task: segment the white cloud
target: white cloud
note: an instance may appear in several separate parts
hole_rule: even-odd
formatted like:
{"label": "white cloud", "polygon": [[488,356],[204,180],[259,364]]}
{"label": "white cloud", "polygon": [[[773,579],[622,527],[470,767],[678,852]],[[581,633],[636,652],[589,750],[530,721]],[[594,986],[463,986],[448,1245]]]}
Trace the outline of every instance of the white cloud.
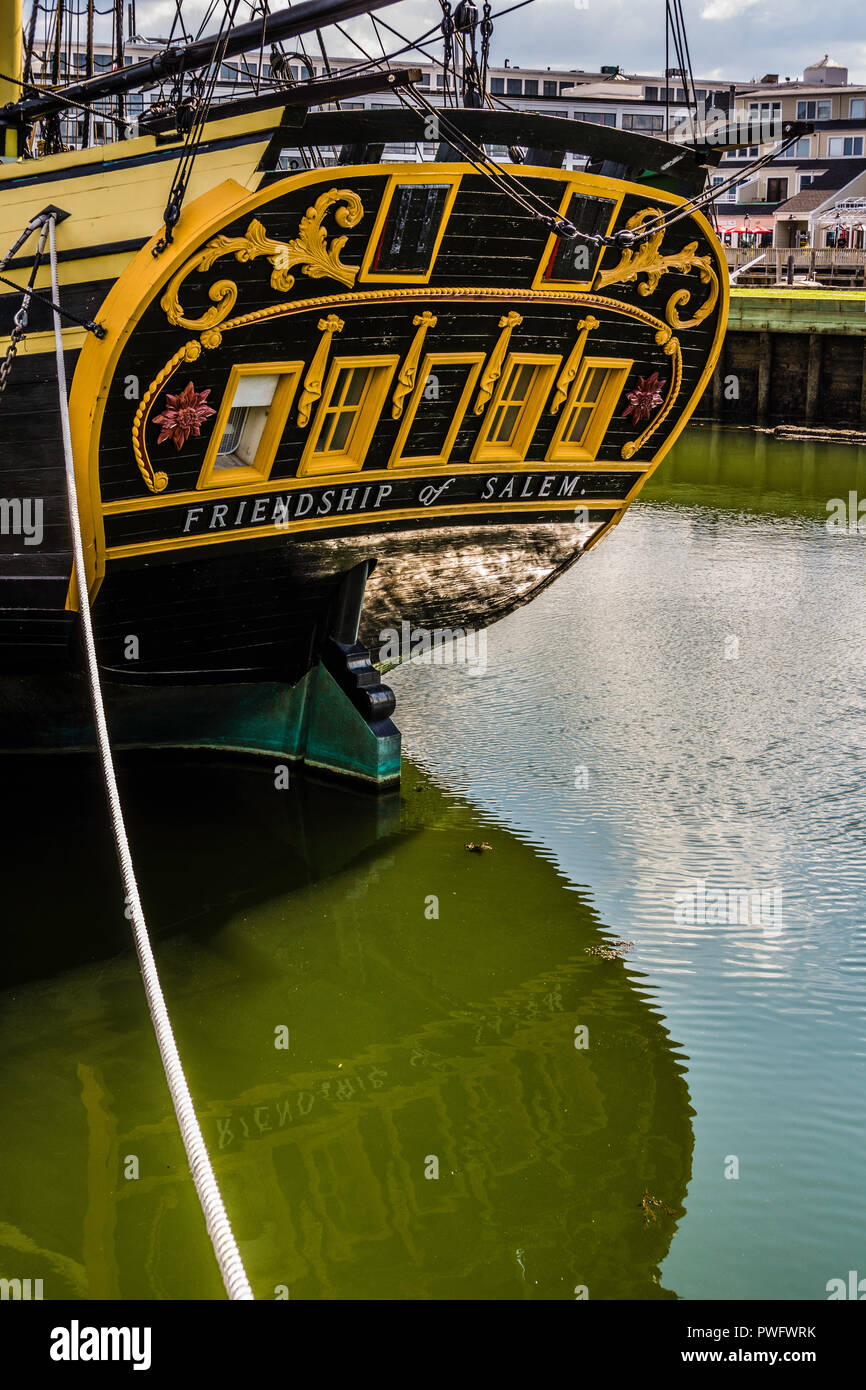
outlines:
{"label": "white cloud", "polygon": [[705,20],[728,20],[737,16],[758,3],[758,0],[709,0],[700,13],[700,17]]}

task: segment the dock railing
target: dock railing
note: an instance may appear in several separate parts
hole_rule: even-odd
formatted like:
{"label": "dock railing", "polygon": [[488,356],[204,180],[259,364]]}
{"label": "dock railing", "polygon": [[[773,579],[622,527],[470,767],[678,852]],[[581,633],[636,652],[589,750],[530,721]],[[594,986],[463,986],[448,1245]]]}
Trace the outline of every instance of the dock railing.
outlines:
{"label": "dock railing", "polygon": [[866,283],[866,250],[854,250],[847,248],[766,248],[762,253],[753,247],[724,247],[729,271],[737,284],[762,284],[787,283],[790,273],[794,284],[805,279],[841,286],[863,287]]}

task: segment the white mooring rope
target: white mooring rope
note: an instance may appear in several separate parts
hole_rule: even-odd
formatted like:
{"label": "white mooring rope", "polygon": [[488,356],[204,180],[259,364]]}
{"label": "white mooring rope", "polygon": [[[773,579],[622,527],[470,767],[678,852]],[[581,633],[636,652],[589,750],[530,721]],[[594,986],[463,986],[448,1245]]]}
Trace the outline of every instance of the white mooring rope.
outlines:
{"label": "white mooring rope", "polygon": [[[212,1168],[186,1080],[163,995],[143,913],[119,797],[101,689],[88,594],[73,460],[60,317],[55,307],[54,321],[61,424],[74,561],[92,707],[116,850],[146,995],[168,1084],[192,1174],[214,1251],[229,1298],[236,1301],[254,1299]],[[53,298],[55,306],[59,304],[55,220],[53,215],[48,220]]]}

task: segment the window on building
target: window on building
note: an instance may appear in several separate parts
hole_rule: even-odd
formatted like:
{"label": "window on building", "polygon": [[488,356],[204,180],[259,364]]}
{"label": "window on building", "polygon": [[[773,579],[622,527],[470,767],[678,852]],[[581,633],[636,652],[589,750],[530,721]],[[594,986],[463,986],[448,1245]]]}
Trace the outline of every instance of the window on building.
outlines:
{"label": "window on building", "polygon": [[849,119],[866,119],[866,99],[862,98],[851,98],[849,101]]}
{"label": "window on building", "polygon": [[299,362],[252,364],[233,367],[217,416],[198,485],[201,488],[268,479],[277,448],[304,364]]}
{"label": "window on building", "polygon": [[662,115],[642,113],[625,113],[622,118],[622,127],[626,130],[647,133],[657,133],[663,131],[664,119]]}
{"label": "window on building", "polygon": [[646,86],[644,94],[646,101],[657,101],[659,96],[659,90],[657,86]]}
{"label": "window on building", "polygon": [[474,387],[486,356],[484,352],[426,354],[422,361],[411,397],[405,406],[402,423],[389,463],[389,468],[448,464],[454,440],[466,414]]}
{"label": "window on building", "polygon": [[800,191],[811,186],[816,176],[815,174],[810,173],[799,175],[798,187]]}
{"label": "window on building", "polygon": [[776,118],[781,116],[781,101],[763,101],[761,102],[750,102],[748,110],[750,120],[759,119],[763,120]]}
{"label": "window on building", "polygon": [[509,95],[521,95],[523,87],[522,79],[508,78],[506,81],[506,93]]}
{"label": "window on building", "polygon": [[518,463],[524,460],[561,358],[522,354],[510,354],[487,410],[472,456],[472,462]]}
{"label": "window on building", "polygon": [[[490,81],[491,94],[505,95],[505,79],[500,77],[492,77]],[[437,74],[437,86],[444,86],[444,78],[442,74]]]}
{"label": "window on building", "polygon": [[779,203],[787,199],[788,193],[788,177],[775,177],[767,179],[767,188],[766,197],[768,202],[773,203]]}
{"label": "window on building", "polygon": [[831,137],[828,141],[828,156],[833,157],[843,157],[862,156],[863,150],[863,137]]}
{"label": "window on building", "polygon": [[722,175],[715,175],[711,177],[711,186],[715,187],[720,185],[725,182],[725,177]]}
{"label": "window on building", "polygon": [[568,81],[561,81],[559,84],[559,93],[572,89],[575,84],[573,79]]}
{"label": "window on building", "polygon": [[831,100],[798,100],[797,105],[797,120],[811,119],[826,120],[831,118]]}
{"label": "window on building", "polygon": [[811,143],[810,138],[806,137],[797,140],[791,148],[790,153],[797,158],[809,158],[811,149]]}
{"label": "window on building", "polygon": [[421,74],[418,85],[421,86],[429,87],[430,83],[430,73],[424,70]]}
{"label": "window on building", "polygon": [[596,457],[631,368],[633,362],[618,359],[584,358],[565,405],[547,456],[547,461],[593,461]]}
{"label": "window on building", "polygon": [[543,80],[543,95],[547,97],[551,96],[555,97],[558,96],[558,84],[554,81]]}
{"label": "window on building", "polygon": [[538,81],[535,79],[524,79],[524,95],[529,96],[538,96]]}
{"label": "window on building", "polygon": [[332,364],[325,387],[298,470],[298,475],[354,471],[361,469],[383,406],[388,387],[399,360],[398,356],[377,358],[338,358]]}
{"label": "window on building", "polygon": [[611,127],[615,127],[616,123],[616,115],[612,112],[599,112],[577,111],[573,114],[575,119],[587,122]]}

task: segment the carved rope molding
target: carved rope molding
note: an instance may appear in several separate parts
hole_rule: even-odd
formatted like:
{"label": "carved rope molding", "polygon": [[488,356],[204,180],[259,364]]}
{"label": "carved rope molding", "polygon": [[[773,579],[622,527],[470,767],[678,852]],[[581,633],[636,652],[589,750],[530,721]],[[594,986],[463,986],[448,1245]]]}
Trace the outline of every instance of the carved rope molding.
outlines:
{"label": "carved rope molding", "polygon": [[[697,268],[702,283],[710,286],[708,295],[690,319],[681,320],[677,310],[691,299],[691,292],[684,288],[675,292],[666,303],[665,318],[672,329],[679,330],[695,327],[711,313],[718,301],[719,283],[712,255],[697,255],[698,241],[690,242],[677,252],[662,255],[661,248],[666,230],[663,226],[637,248],[623,250],[618,265],[607,270],[600,269],[594,289],[599,292],[614,284],[625,284],[637,281],[640,276],[647,277],[636,286],[639,295],[646,297],[655,291],[662,276],[670,271],[688,274]],[[647,207],[634,214],[625,225],[630,230],[635,230],[651,218],[662,216],[662,209]]]}
{"label": "carved rope molding", "polygon": [[340,258],[348,237],[334,236],[329,243],[323,220],[330,208],[336,204],[335,220],[340,227],[351,228],[357,225],[365,213],[358,194],[346,189],[331,189],[321,195],[300,220],[298,236],[286,243],[270,238],[261,222],[253,218],[243,236],[229,237],[221,234],[213,238],[173,276],[160,302],[171,325],[201,333],[202,344],[208,348],[218,346],[221,339],[220,328],[237,301],[238,289],[235,282],[227,278],[215,281],[207,292],[213,306],[197,319],[186,317],[180,298],[181,285],[195,270],[208,271],[223,256],[233,254],[237,262],[248,262],[265,255],[273,268],[269,281],[274,292],[288,293],[296,281],[291,269],[299,265],[303,274],[312,279],[331,278],[352,288],[360,267],[344,265]]}

